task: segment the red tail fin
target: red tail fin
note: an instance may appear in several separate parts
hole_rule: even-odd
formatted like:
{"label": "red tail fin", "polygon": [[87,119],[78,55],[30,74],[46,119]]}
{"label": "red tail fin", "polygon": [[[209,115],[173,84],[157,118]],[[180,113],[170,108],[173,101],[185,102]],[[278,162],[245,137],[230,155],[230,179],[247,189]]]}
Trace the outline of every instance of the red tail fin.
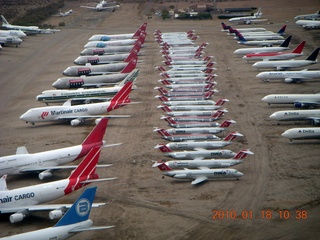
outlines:
{"label": "red tail fin", "polygon": [[229,133],[225,138],[224,141],[228,141],[228,142],[233,140],[238,136],[242,136],[242,134],[240,134],[237,132],[233,132]]}
{"label": "red tail fin", "polygon": [[146,32],[147,24],[148,23],[144,23],[137,29],[138,30],[134,33],[133,38],[138,38],[141,34],[141,33],[145,32],[144,33]]}
{"label": "red tail fin", "polygon": [[155,128],[154,131],[158,132],[161,136],[165,137],[172,136],[172,135],[168,133],[165,129],[161,128]]}
{"label": "red tail fin", "polygon": [[204,96],[205,100],[206,99],[212,98],[210,97],[216,92],[213,90],[209,90],[209,92],[208,90]]}
{"label": "red tail fin", "polygon": [[177,123],[172,117],[168,116],[164,116],[160,118],[163,119],[169,123],[169,125],[173,124],[177,124]]}
{"label": "red tail fin", "polygon": [[155,96],[161,101],[163,102],[167,102],[168,100],[168,98],[166,96],[160,95]]}
{"label": "red tail fin", "polygon": [[170,78],[169,74],[166,72],[162,72],[160,75],[163,77],[168,78]]}
{"label": "red tail fin", "polygon": [[170,148],[163,144],[158,144],[154,147],[160,149],[160,151],[165,153],[166,152],[173,152]]}
{"label": "red tail fin", "polygon": [[142,46],[143,43],[144,44],[146,36],[146,33],[141,33],[141,34],[137,40],[136,42],[140,42]]}
{"label": "red tail fin", "polygon": [[164,163],[158,163],[160,164],[156,166],[162,171],[171,171],[172,169]]}
{"label": "red tail fin", "polygon": [[137,53],[135,49],[133,52],[132,50],[124,60],[124,62],[129,62],[133,59],[137,59]]}
{"label": "red tail fin", "polygon": [[162,72],[166,72],[166,69],[162,66],[156,66],[156,70],[157,69]]}
{"label": "red tail fin", "polygon": [[214,70],[211,68],[206,68],[204,71],[204,73],[210,73]]}
{"label": "red tail fin", "polygon": [[64,189],[65,194],[68,194],[88,184],[89,183],[81,183],[82,181],[90,179],[97,179],[99,178],[97,174],[95,174],[97,164],[99,159],[101,147],[95,147],[90,150],[90,151],[77,167],[71,174],[68,179],[69,179],[69,183],[65,190]]}
{"label": "red tail fin", "polygon": [[243,159],[249,154],[253,154],[253,152],[249,151],[251,150],[245,149],[240,151],[236,154],[237,155],[232,158],[234,159],[238,159],[236,160]]}
{"label": "red tail fin", "polygon": [[207,56],[202,60],[208,62],[212,57],[213,56]]}
{"label": "red tail fin", "polygon": [[168,91],[162,87],[155,87],[155,89],[157,89],[160,93],[164,95],[168,93]]}
{"label": "red tail fin", "polygon": [[233,120],[230,120],[228,119],[226,120],[219,125],[219,127],[227,128],[228,127],[232,124],[230,123],[237,123]]}
{"label": "red tail fin", "polygon": [[129,73],[134,69],[135,69],[137,62],[137,55],[136,55],[134,56],[133,56],[130,62],[129,62],[125,68],[124,67],[120,73]]}
{"label": "red tail fin", "polygon": [[162,56],[164,57],[166,61],[172,61],[172,58],[169,56],[165,54],[165,55]]}
{"label": "red tail fin", "polygon": [[305,45],[305,43],[307,42],[303,41],[291,52],[294,53],[301,54]]}
{"label": "red tail fin", "polygon": [[222,98],[218,100],[215,104],[215,106],[222,106],[224,103],[230,101],[228,99]]}
{"label": "red tail fin", "polygon": [[107,108],[107,112],[109,112],[120,107],[124,106],[129,103],[130,103],[129,95],[132,89],[133,83],[132,81],[128,82],[127,82],[115,96],[111,99],[109,107]]}
{"label": "red tail fin", "polygon": [[99,143],[101,146],[102,142],[107,126],[108,122],[108,118],[102,118],[101,120],[92,130],[82,143],[82,146],[86,145],[90,145]]}
{"label": "red tail fin", "polygon": [[221,22],[221,23],[223,30],[226,30],[231,27],[228,27],[225,23]]}
{"label": "red tail fin", "polygon": [[165,65],[170,66],[172,65],[171,61],[167,61],[169,60],[165,61],[164,60]]}
{"label": "red tail fin", "polygon": [[165,112],[172,112],[172,110],[166,105],[159,105],[158,108],[160,108]]}
{"label": "red tail fin", "polygon": [[221,110],[217,110],[211,117],[215,119],[217,119],[223,116],[225,112]]}
{"label": "red tail fin", "polygon": [[140,42],[136,42],[133,46],[131,50],[129,51],[131,52],[136,51],[137,52],[137,56],[141,48],[141,46]]}
{"label": "red tail fin", "polygon": [[165,85],[170,85],[171,84],[168,80],[164,79],[162,79],[159,81]]}

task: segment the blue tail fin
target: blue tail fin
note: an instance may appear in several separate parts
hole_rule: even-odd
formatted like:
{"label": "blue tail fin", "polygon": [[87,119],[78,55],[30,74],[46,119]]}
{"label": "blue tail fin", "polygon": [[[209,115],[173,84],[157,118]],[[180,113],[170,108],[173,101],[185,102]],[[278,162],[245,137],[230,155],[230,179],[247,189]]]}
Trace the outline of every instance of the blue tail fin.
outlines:
{"label": "blue tail fin", "polygon": [[291,40],[292,36],[288,36],[282,43],[280,46],[281,47],[288,47]]}
{"label": "blue tail fin", "polygon": [[284,35],[287,25],[284,25],[277,33],[280,35]]}
{"label": "blue tail fin", "polygon": [[88,220],[90,214],[91,208],[96,192],[97,187],[90,187],[92,188],[87,188],[75,202],[71,207],[65,214],[53,227],[57,227],[69,225]]}

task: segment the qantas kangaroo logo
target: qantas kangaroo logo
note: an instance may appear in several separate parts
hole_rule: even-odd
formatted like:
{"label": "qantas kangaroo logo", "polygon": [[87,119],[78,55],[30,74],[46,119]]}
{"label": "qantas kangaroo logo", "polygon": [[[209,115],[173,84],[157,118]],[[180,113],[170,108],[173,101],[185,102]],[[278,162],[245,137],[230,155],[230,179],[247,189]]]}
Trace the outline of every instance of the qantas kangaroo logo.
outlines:
{"label": "qantas kangaroo logo", "polygon": [[41,116],[39,116],[43,119],[45,119],[45,116],[46,118],[49,114],[49,112],[42,112]]}

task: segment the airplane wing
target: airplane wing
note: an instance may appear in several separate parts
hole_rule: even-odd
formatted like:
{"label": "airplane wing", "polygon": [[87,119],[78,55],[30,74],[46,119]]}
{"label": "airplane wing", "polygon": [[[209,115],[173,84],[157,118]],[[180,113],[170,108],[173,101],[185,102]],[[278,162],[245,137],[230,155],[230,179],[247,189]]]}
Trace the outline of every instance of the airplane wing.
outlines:
{"label": "airplane wing", "polygon": [[[34,172],[49,171],[65,169],[74,169],[78,167],[77,165],[68,165],[66,166],[45,166],[31,167],[27,167],[20,169],[19,173],[30,173]],[[112,166],[114,164],[107,164],[103,165],[97,165],[97,168],[108,167]]]}
{"label": "airplane wing", "polygon": [[79,7],[91,9],[96,9],[96,7],[90,6],[81,6]]}
{"label": "airplane wing", "polygon": [[71,233],[77,233],[85,231],[97,230],[106,229],[112,228],[115,226],[96,226],[98,227],[82,228],[78,228],[72,229],[67,232]]}
{"label": "airplane wing", "polygon": [[197,177],[194,181],[193,180],[191,184],[194,185],[195,185],[207,180],[208,178],[205,176],[201,176]]}
{"label": "airplane wing", "polygon": [[203,160],[205,158],[201,157],[197,157],[192,160]]}
{"label": "airplane wing", "polygon": [[[48,204],[46,205],[37,205],[25,206],[17,207],[7,208],[0,210],[1,215],[2,214],[4,213],[23,212],[30,212],[41,211],[60,210],[64,210],[68,209],[73,205],[71,204]],[[93,202],[92,207],[98,207],[106,205],[106,203],[94,203]]]}
{"label": "airplane wing", "polygon": [[194,150],[199,151],[205,151],[207,149],[201,148],[194,148]]}

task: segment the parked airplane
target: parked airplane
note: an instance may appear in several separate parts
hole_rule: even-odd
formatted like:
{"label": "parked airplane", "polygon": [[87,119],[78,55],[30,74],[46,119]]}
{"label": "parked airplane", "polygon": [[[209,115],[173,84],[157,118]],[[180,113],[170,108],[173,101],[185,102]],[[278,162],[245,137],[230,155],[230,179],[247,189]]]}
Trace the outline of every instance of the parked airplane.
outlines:
{"label": "parked airplane", "polygon": [[265,96],[265,97],[261,99],[269,105],[272,104],[292,104],[297,108],[312,108],[318,105],[320,105],[320,93],[316,93],[318,94],[273,94]]}
{"label": "parked airplane", "polygon": [[214,77],[219,76],[216,74],[211,74],[206,77],[202,76],[198,77],[197,76],[191,77],[180,77],[174,78],[176,77],[171,78],[166,76],[166,74],[163,74],[163,77],[165,77],[165,79],[161,79],[157,81],[160,82],[161,82],[165,84],[165,85],[169,85],[173,83],[178,84],[194,84],[198,83],[202,84],[204,83],[208,83],[212,81]]}
{"label": "parked airplane", "polygon": [[134,81],[137,77],[139,73],[139,69],[131,70],[131,73],[123,80],[118,84],[111,87],[103,88],[85,89],[81,88],[76,90],[48,90],[44,91],[39,95],[36,98],[38,101],[46,103],[59,102],[64,102],[69,99],[74,100],[79,100],[85,102],[91,99],[98,99],[107,100],[107,97],[111,97],[118,93],[124,85],[128,82]]}
{"label": "parked airplane", "polygon": [[0,45],[3,46],[15,45],[17,47],[23,42],[19,37],[13,36],[0,36]]}
{"label": "parked airplane", "polygon": [[[169,106],[168,108],[173,111],[209,111],[216,110],[220,108],[224,103],[230,101],[227,99],[220,99],[213,105],[179,105]],[[159,105],[158,108],[161,108]]]}
{"label": "parked airplane", "polygon": [[[215,127],[197,127],[185,128],[181,128],[177,127],[165,130],[170,134],[190,134],[194,133],[205,134],[211,133],[209,134],[215,134],[220,133],[226,130],[232,123],[237,123],[233,120],[228,119],[219,125]],[[169,116],[167,120],[166,118],[166,121],[171,121]]]}
{"label": "parked airplane", "polygon": [[157,166],[162,172],[163,175],[179,179],[195,179],[190,184],[195,185],[207,180],[211,178],[234,178],[238,179],[243,176],[243,175],[244,174],[237,170],[229,168],[223,169],[210,169],[206,167],[202,167],[199,169],[187,169],[187,168],[183,170],[173,170],[169,167],[163,163],[161,165]]}
{"label": "parked airplane", "polygon": [[93,221],[89,219],[91,208],[95,205],[93,202],[96,192],[97,187],[93,187],[85,190],[75,202],[61,219],[52,227],[19,234],[15,235],[11,235],[0,239],[4,240],[8,239],[13,240],[38,239],[61,239],[59,240],[67,239],[81,232],[86,231],[99,230],[112,228],[114,226],[96,226],[92,227]]}
{"label": "parked airplane", "polygon": [[54,171],[61,169],[73,169],[77,166],[60,166],[72,162],[82,158],[87,155],[91,148],[98,146],[107,147],[116,146],[120,144],[114,144],[108,145],[103,141],[103,137],[105,133],[108,121],[108,118],[103,118],[93,129],[86,138],[80,145],[41,152],[35,153],[29,153],[25,146],[18,147],[15,155],[12,155],[0,157],[0,176],[7,175],[21,174],[34,173],[39,173],[38,177],[42,180],[48,178],[52,176]]}
{"label": "parked airplane", "polygon": [[212,134],[172,134],[168,133],[165,129],[161,128],[155,128],[154,131],[159,133],[163,138],[169,141],[174,142],[192,141],[199,140],[220,140],[220,138]]}
{"label": "parked airplane", "polygon": [[[264,36],[285,35],[285,32],[287,25],[283,25],[277,32],[269,31],[259,31],[251,32],[253,31],[247,32],[241,32],[236,29],[234,29],[230,27],[229,30],[230,35],[232,34],[236,35],[235,39],[238,39],[237,35],[240,34],[245,37],[254,36]],[[253,40],[255,39],[250,39]],[[247,40],[249,40],[248,38]]]}
{"label": "parked airplane", "polygon": [[165,156],[170,157],[176,159],[195,159],[199,160],[207,158],[230,158],[235,157],[236,153],[230,150],[224,150],[226,149],[221,150],[217,149],[213,150],[200,149],[196,149],[191,151],[172,151],[170,148],[163,144],[158,144],[153,148],[156,148],[160,150]]}
{"label": "parked airplane", "polygon": [[267,61],[260,61],[253,64],[252,66],[259,69],[272,68],[274,68],[279,71],[280,70],[285,70],[295,68],[299,68],[311,65],[317,63],[317,58],[319,51],[320,48],[318,48],[312,52],[306,59],[302,60],[297,60],[293,59],[289,60]]}
{"label": "parked airplane", "polygon": [[283,137],[290,139],[290,142],[295,139],[319,139],[320,137],[320,128],[318,127],[314,127],[312,128],[292,128],[287,130],[283,133],[280,135]]}
{"label": "parked airplane", "polygon": [[38,205],[40,204],[55,200],[71,193],[93,182],[98,182],[110,180],[114,180],[116,178],[102,178],[101,180],[96,172],[96,166],[98,162],[101,148],[99,147],[93,147],[77,167],[70,175],[67,179],[61,180],[18,188],[12,190],[8,190],[6,180],[6,174],[0,180],[0,184],[1,214],[8,213],[14,213],[10,215],[10,222],[14,223],[22,221],[29,214],[36,211],[46,211],[51,210],[48,216],[52,219],[60,218],[63,215],[64,209],[69,208],[71,204],[56,204]]}
{"label": "parked airplane", "polygon": [[81,55],[110,55],[122,53],[129,53],[135,49],[139,54],[141,47],[141,41],[137,42],[133,45],[121,46],[111,46],[103,48],[87,48],[83,50],[80,54]]}
{"label": "parked airplane", "polygon": [[267,81],[277,79],[282,79],[287,83],[299,83],[303,81],[308,80],[320,78],[320,70],[311,70],[309,71],[306,69],[299,71],[276,71],[266,72],[262,72],[256,75],[256,77],[262,79],[263,81]]}
{"label": "parked airplane", "polygon": [[115,63],[126,62],[130,62],[132,58],[135,58],[139,52],[133,51],[129,53],[122,53],[110,55],[100,55],[91,56],[93,55],[80,56],[74,60],[74,64],[79,65],[85,65],[89,63],[92,65],[108,64]]}
{"label": "parked airplane", "polygon": [[[240,32],[262,32],[267,30],[264,28],[232,28],[238,30]],[[232,26],[228,26],[223,22],[221,22],[222,28],[221,32],[222,31],[226,31],[229,32],[229,30],[231,27]]]}
{"label": "parked airplane", "polygon": [[280,45],[283,41],[282,39],[278,39],[260,40],[248,40],[240,34],[238,35],[239,39],[238,43],[240,44],[254,46],[259,46],[270,47],[274,45]]}
{"label": "parked airplane", "polygon": [[167,161],[165,162],[161,160],[156,162],[151,166],[153,167],[157,167],[163,163],[167,166],[172,169],[183,168],[200,168],[204,167],[211,168],[226,168],[239,164],[243,162],[242,159],[244,159],[248,154],[252,155],[254,153],[249,150],[249,149],[246,149],[239,151],[235,156],[229,159],[216,159],[218,158],[204,160],[196,158],[197,159],[187,160],[181,160]]}
{"label": "parked airplane", "polygon": [[181,118],[180,119],[169,117],[171,116],[163,116],[159,119],[163,119],[167,121],[170,126],[178,128],[185,128],[204,127],[216,127],[220,124],[213,122],[219,119],[224,115],[225,111],[218,110],[218,111],[208,118],[206,119],[194,117],[189,119]]}
{"label": "parked airplane", "polygon": [[166,144],[166,146],[173,150],[178,149],[198,149],[196,148],[208,149],[221,148],[226,146],[232,144],[232,139],[233,141],[236,137],[243,136],[243,135],[237,132],[231,132],[221,141],[198,141],[190,142],[192,141],[184,142],[175,142]]}
{"label": "parked airplane", "polygon": [[134,45],[136,42],[141,44],[142,45],[143,45],[145,41],[146,33],[142,33],[137,39],[125,39],[109,41],[89,41],[86,45],[85,43],[84,48],[104,48],[114,46],[121,46]]}
{"label": "parked airplane", "polygon": [[[182,116],[212,116],[215,112],[216,114],[216,110],[205,110],[201,111],[201,110],[186,111],[182,111],[176,110],[178,111],[173,111],[166,105],[161,105],[157,107],[160,108],[169,116],[175,117]],[[226,112],[227,112],[225,108],[224,110]]]}
{"label": "parked airplane", "polygon": [[[234,121],[232,120],[226,120],[222,123],[220,124],[212,121],[210,122],[178,122],[171,117],[169,116],[163,116],[159,119],[164,119],[169,125],[170,126],[176,128],[184,129],[188,128],[195,129],[195,128],[204,129],[203,131],[207,131],[206,128],[210,129],[209,131],[215,131],[219,132],[220,131],[224,131],[224,128],[228,127],[230,125],[229,121]],[[211,117],[217,120],[224,114],[224,111],[218,111],[217,113]],[[210,130],[212,129],[217,129],[215,130]]]}
{"label": "parked airplane", "polygon": [[291,52],[278,52],[260,53],[255,53],[247,54],[242,58],[248,61],[265,60],[282,60],[291,59],[303,55],[303,52],[302,52],[305,45],[305,41],[303,41]]}
{"label": "parked airplane", "polygon": [[320,21],[318,20],[300,20],[296,21],[296,24],[302,26],[302,27],[307,29],[310,30],[308,29],[313,29],[320,28]]}
{"label": "parked airplane", "polygon": [[275,33],[261,34],[256,34],[252,33],[248,34],[242,34],[236,30],[234,30],[236,37],[234,37],[234,39],[246,41],[250,41],[259,40],[259,41],[264,40],[283,40],[284,38],[284,37],[280,35]]}
{"label": "parked airplane", "polygon": [[238,17],[230,18],[228,21],[232,23],[245,24],[257,23],[260,22],[267,21],[267,19],[261,19],[261,17],[263,14],[261,11],[261,7],[260,7],[257,12],[252,15],[254,16],[248,16]]}
{"label": "parked airplane", "polygon": [[107,85],[114,84],[123,80],[134,70],[135,66],[130,64],[125,67],[120,73],[116,73],[104,75],[89,76],[71,77],[64,77],[60,78],[53,83],[52,85],[54,88],[61,89],[79,88],[82,87],[99,87]]}
{"label": "parked airplane", "polygon": [[60,10],[58,15],[52,15],[54,16],[65,17],[70,15],[73,14],[73,10],[71,9],[65,12],[61,12],[61,10]]}
{"label": "parked airplane", "polygon": [[281,45],[276,47],[272,47],[268,46],[269,47],[250,48],[241,48],[234,51],[234,53],[239,55],[243,55],[251,53],[261,53],[272,52],[276,52],[286,50],[290,48],[288,47],[291,40],[292,36],[288,36],[281,44]]}
{"label": "parked airplane", "polygon": [[9,24],[3,15],[1,15],[2,26],[4,29],[15,30],[20,30],[27,34],[28,35],[44,33],[52,33],[61,30],[45,29],[41,29],[37,26],[29,26],[13,25]]}
{"label": "parked airplane", "polygon": [[89,41],[108,41],[124,39],[130,39],[139,38],[139,37],[141,34],[146,32],[147,24],[147,22],[145,22],[138,28],[136,32],[132,33],[122,34],[112,34],[108,35],[104,34],[96,34],[92,36],[87,40]]}
{"label": "parked airplane", "polygon": [[104,0],[102,0],[97,4],[95,5],[97,6],[88,6],[90,5],[85,6],[81,5],[80,7],[85,8],[92,9],[97,11],[110,10],[114,11],[115,9],[120,7],[120,5],[119,5],[115,2],[108,2]]}
{"label": "parked airplane", "polygon": [[0,30],[0,36],[14,36],[20,38],[20,39],[25,37],[27,36],[23,31],[19,30]]}
{"label": "parked airplane", "polygon": [[70,66],[66,69],[63,71],[63,75],[68,76],[72,76],[93,75],[100,75],[107,74],[118,73],[125,69],[130,69],[130,71],[136,67],[137,61],[137,56],[133,56],[131,60],[129,62],[115,63],[110,64],[92,65],[89,63],[85,65],[87,66]]}
{"label": "parked airplane", "polygon": [[320,110],[316,109],[312,110],[288,110],[273,112],[275,113],[271,114],[269,118],[274,119],[272,120],[285,121],[310,120],[312,125],[319,125],[320,123]]}
{"label": "parked airplane", "polygon": [[293,18],[296,20],[304,19],[308,20],[311,20],[320,19],[320,11],[315,12],[317,13],[312,14],[298,15]]}
{"label": "parked airplane", "polygon": [[[210,99],[214,93],[219,92],[216,90],[209,90],[202,96],[183,96],[171,97],[167,97],[167,100],[170,101],[198,101]],[[154,97],[157,98],[162,98],[166,96],[160,95],[158,95]]]}
{"label": "parked airplane", "polygon": [[88,119],[100,119],[106,115],[101,115],[116,109],[127,105],[131,103],[129,96],[132,88],[133,82],[127,82],[117,94],[109,101],[87,104],[82,104],[71,106],[71,101],[69,100],[65,102],[62,106],[50,106],[34,108],[29,109],[27,112],[20,116],[20,119],[24,121],[29,122],[33,125],[37,122],[58,121],[69,121],[72,126],[78,125],[84,123]]}

